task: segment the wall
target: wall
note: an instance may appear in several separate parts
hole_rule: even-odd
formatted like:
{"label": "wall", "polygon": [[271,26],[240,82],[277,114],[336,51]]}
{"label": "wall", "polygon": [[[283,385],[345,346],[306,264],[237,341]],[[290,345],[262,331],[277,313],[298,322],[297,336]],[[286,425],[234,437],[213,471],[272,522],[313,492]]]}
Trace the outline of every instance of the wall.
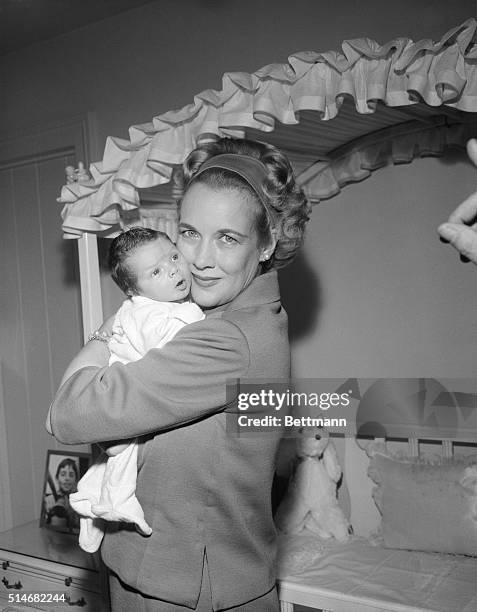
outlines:
{"label": "wall", "polygon": [[226,71],[252,71],[268,63],[284,61],[295,51],[338,49],[343,39],[367,36],[383,44],[394,37],[429,38],[438,39],[449,29],[461,23],[476,12],[473,0],[432,0],[385,2],[381,0],[366,0],[365,5],[359,0],[344,0],[339,3],[328,0],[296,0],[291,3],[284,0],[160,0],[7,56],[0,61],[0,81],[6,80],[0,96],[0,131],[38,124],[91,110],[96,111],[99,156],[107,135],[126,136],[129,125],[149,121],[152,116],[189,103],[193,95],[207,88],[220,88],[222,74]]}
{"label": "wall", "polygon": [[[454,204],[461,201],[477,187],[477,171],[466,160],[463,154],[454,153],[444,158],[424,158],[407,165],[394,166],[377,171],[367,180],[344,188],[340,195],[315,207],[306,242],[302,261],[286,272],[283,289],[291,310],[301,309],[305,314],[292,321],[295,372],[304,377],[471,377],[476,374],[477,336],[473,322],[477,299],[477,272],[471,264],[463,265],[450,247],[441,244],[435,229],[448,215]],[[302,277],[297,280],[297,267]],[[308,310],[310,301],[315,307]]]}
{"label": "wall", "polygon": [[[282,278],[284,300],[290,313],[295,376],[470,376],[475,370],[477,344],[472,317],[475,310],[475,270],[460,263],[455,255],[437,241],[435,229],[458,200],[475,188],[475,172],[462,160],[452,155],[447,161],[426,159],[407,166],[385,169],[315,208],[302,258]],[[426,0],[385,3],[380,0],[330,2],[326,0],[267,1],[161,0],[1,58],[0,63],[0,140],[64,118],[91,112],[94,117],[91,159],[100,159],[106,135],[126,137],[128,125],[149,121],[153,116],[184,105],[205,88],[220,88],[224,71],[252,71],[270,62],[283,61],[294,51],[339,49],[342,39],[367,36],[383,43],[397,36],[438,39],[449,29],[469,18],[475,9],[474,0]],[[111,311],[120,295],[106,288],[105,314]]]}
{"label": "wall", "polygon": [[86,451],[87,447],[63,447],[48,434],[44,426],[46,412],[67,364],[82,343],[81,306],[75,242],[63,240],[58,220],[59,207],[55,202],[58,182],[64,174],[64,168],[76,158],[83,156],[85,148],[83,122],[77,121],[69,124],[45,129],[35,135],[0,143],[0,199],[2,206],[2,238],[0,242],[0,275],[1,279],[0,320],[0,428],[4,428],[0,433],[0,530],[38,518],[45,479],[45,461],[48,449],[56,449],[67,454],[74,450]]}

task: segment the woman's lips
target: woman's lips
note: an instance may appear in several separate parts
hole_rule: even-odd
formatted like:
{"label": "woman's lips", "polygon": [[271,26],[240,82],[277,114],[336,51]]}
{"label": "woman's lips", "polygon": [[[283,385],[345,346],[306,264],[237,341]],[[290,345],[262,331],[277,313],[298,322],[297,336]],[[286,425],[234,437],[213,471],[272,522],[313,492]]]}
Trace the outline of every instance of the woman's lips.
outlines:
{"label": "woman's lips", "polygon": [[206,287],[210,287],[214,285],[218,282],[219,282],[220,278],[216,277],[204,277],[193,274],[192,275],[194,281],[198,286],[206,288]]}

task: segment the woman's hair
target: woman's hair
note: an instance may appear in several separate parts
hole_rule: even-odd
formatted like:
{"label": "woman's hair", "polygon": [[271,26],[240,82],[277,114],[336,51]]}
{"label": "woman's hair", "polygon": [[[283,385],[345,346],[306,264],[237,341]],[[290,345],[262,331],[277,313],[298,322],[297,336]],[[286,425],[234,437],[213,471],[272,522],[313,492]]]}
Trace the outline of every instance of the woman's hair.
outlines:
{"label": "woman's hair", "polygon": [[65,458],[58,464],[55,477],[58,479],[60,471],[65,467],[70,466],[73,470],[75,474],[76,480],[77,482],[79,479],[79,475],[77,466],[75,460],[70,458]]}
{"label": "woman's hair", "polygon": [[112,278],[114,281],[125,294],[130,297],[137,294],[137,278],[135,273],[128,267],[127,262],[128,258],[136,248],[144,244],[154,241],[160,237],[170,241],[170,238],[163,232],[148,228],[142,227],[133,227],[113,239],[109,249],[108,262]]}
{"label": "woman's hair", "polygon": [[246,180],[233,171],[214,167],[208,168],[195,177],[203,163],[218,155],[227,154],[246,155],[260,160],[267,170],[267,176],[262,188],[274,217],[277,243],[273,253],[269,259],[262,263],[262,270],[277,269],[288,265],[294,258],[303,241],[305,226],[309,218],[311,208],[302,190],[297,184],[289,160],[275,147],[265,143],[244,139],[222,138],[216,141],[200,145],[190,153],[183,166],[184,192],[193,183],[202,183],[215,190],[241,191],[257,204],[257,213],[255,225],[261,247],[270,243],[271,234],[270,217],[256,192]]}

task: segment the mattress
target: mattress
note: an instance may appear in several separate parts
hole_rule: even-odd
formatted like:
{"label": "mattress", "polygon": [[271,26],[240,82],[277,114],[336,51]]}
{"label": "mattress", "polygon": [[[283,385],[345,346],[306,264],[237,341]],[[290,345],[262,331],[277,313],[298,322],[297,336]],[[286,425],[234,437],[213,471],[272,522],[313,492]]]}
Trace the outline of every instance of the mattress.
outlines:
{"label": "mattress", "polygon": [[317,608],[322,607],[338,612],[385,612],[477,612],[477,557],[387,549],[379,545],[374,545],[364,538],[354,538],[346,544],[326,542],[309,535],[282,538],[279,545],[278,570],[281,600]]}

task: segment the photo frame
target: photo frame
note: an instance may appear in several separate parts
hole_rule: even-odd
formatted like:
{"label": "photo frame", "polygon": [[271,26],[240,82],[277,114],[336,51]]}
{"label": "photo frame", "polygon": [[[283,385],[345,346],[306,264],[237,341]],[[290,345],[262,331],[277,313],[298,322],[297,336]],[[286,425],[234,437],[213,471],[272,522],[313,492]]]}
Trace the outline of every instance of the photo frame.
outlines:
{"label": "photo frame", "polygon": [[40,527],[51,529],[61,532],[79,534],[79,517],[69,504],[69,494],[75,492],[78,482],[91,464],[91,454],[83,452],[48,450],[47,454],[44,481],[42,491],[42,495],[40,519]]}

